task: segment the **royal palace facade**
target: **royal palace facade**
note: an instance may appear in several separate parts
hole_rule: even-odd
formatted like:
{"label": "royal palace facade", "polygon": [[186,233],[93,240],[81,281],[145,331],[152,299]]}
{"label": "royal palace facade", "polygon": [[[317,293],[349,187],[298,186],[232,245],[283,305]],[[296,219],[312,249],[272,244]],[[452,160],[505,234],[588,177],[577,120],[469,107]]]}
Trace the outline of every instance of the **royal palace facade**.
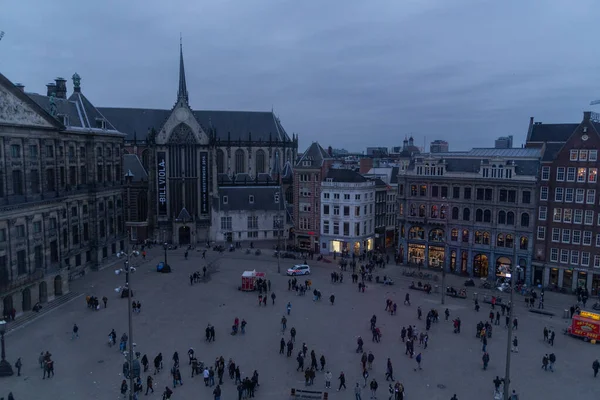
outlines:
{"label": "royal palace facade", "polygon": [[0,74],[0,297],[2,297],[3,315],[31,310],[36,303],[43,303],[68,292],[68,281],[90,269],[96,269],[109,262],[124,246],[124,228],[121,156],[124,136],[102,115],[82,93],[79,75],[73,75],[74,92],[67,98],[66,80],[61,78],[47,85],[47,95],[25,92],[23,85],[13,83]]}

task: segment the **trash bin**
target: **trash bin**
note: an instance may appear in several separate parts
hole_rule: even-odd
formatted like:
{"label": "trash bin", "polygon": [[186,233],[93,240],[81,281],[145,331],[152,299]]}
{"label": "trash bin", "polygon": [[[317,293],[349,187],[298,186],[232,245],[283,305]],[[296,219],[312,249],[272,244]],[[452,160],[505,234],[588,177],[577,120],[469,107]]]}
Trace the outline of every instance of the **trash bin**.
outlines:
{"label": "trash bin", "polygon": [[439,285],[434,285],[434,291],[435,293],[439,293]]}
{"label": "trash bin", "polygon": [[569,319],[570,317],[570,310],[568,309],[564,309],[563,318],[565,319]]}
{"label": "trash bin", "polygon": [[478,300],[478,294],[479,293],[475,292],[473,294],[473,300]]}

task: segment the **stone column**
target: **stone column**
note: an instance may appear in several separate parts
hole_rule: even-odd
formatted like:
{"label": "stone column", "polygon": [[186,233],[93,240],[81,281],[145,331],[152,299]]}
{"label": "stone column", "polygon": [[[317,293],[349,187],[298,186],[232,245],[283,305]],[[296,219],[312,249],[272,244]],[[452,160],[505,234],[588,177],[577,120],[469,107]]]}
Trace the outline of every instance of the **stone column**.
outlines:
{"label": "stone column", "polygon": [[559,268],[558,271],[558,287],[561,288],[562,288],[564,272],[564,270],[563,268]]}

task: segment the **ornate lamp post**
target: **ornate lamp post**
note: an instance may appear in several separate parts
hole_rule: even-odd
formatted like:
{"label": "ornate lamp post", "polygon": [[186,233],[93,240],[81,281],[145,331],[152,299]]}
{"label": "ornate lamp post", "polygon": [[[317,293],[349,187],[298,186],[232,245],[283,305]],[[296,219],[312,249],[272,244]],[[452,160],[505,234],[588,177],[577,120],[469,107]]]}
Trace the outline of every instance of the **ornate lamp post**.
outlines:
{"label": "ornate lamp post", "polygon": [[128,291],[128,325],[129,345],[128,360],[130,373],[129,374],[129,391],[130,389],[129,399],[133,400],[134,396],[134,377],[136,369],[139,374],[139,361],[137,368],[134,368],[134,351],[132,317],[132,299],[133,293],[130,281],[130,272],[133,273],[136,269],[130,266],[130,257],[132,256],[136,257],[140,255],[138,251],[134,251],[130,253],[121,252],[117,253],[117,257],[126,256],[125,266],[120,270],[116,270],[115,273],[118,274],[125,272],[126,283],[125,286]]}
{"label": "ornate lamp post", "polygon": [[169,266],[168,265],[167,254],[168,245],[166,241],[163,245],[164,247],[164,251],[165,267]]}
{"label": "ornate lamp post", "polygon": [[516,279],[519,275],[522,269],[518,264],[513,271],[507,266],[503,268],[501,276],[511,279],[510,288],[510,299],[509,322],[506,355],[506,365],[504,381],[504,400],[510,400],[510,374],[511,352],[511,347],[513,328],[513,318],[514,312],[513,295],[515,288]]}
{"label": "ornate lamp post", "polygon": [[2,320],[0,323],[1,348],[0,372],[0,376],[12,376],[14,373],[11,364],[5,360],[5,338],[4,338],[6,331],[6,321]]}

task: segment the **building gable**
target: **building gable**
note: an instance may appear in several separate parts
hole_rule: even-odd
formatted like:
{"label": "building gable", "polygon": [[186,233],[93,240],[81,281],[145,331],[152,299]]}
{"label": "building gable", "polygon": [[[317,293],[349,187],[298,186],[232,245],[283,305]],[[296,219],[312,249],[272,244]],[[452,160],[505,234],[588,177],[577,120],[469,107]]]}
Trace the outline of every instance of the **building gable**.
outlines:
{"label": "building gable", "polygon": [[180,101],[172,111],[156,137],[156,144],[197,144],[208,145],[209,141],[208,136],[194,116],[188,105]]}
{"label": "building gable", "polygon": [[14,86],[9,80],[0,74],[0,124],[47,128],[56,129],[61,129],[60,123],[56,121],[19,89]]}

